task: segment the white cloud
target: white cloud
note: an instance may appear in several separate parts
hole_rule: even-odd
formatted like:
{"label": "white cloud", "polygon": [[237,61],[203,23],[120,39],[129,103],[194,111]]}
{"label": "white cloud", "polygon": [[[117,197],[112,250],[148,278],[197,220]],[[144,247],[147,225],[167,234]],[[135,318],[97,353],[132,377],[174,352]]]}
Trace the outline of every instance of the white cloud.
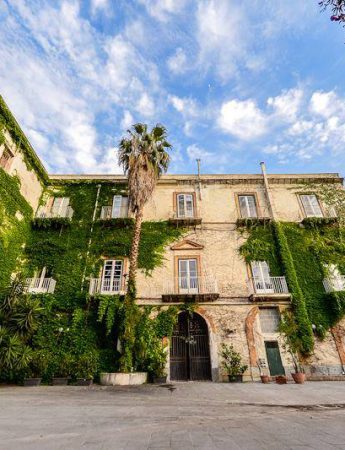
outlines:
{"label": "white cloud", "polygon": [[171,103],[173,107],[185,117],[190,117],[188,118],[197,117],[199,114],[199,109],[195,100],[191,98],[182,98],[177,96],[171,95],[168,98],[169,103]]}
{"label": "white cloud", "polygon": [[149,14],[156,19],[160,21],[164,22],[168,21],[172,14],[173,15],[180,14],[183,10],[188,0],[139,0],[141,4],[145,6]]}
{"label": "white cloud", "polygon": [[153,101],[151,97],[145,92],[141,96],[136,106],[136,110],[144,116],[146,117],[150,117],[154,115],[155,113],[155,106]]}
{"label": "white cloud", "polygon": [[231,100],[222,104],[220,111],[220,115],[218,119],[218,124],[225,132],[244,140],[250,140],[255,139],[263,135],[267,132],[267,118],[257,106],[253,100],[247,100],[243,101],[235,100]]}
{"label": "white cloud", "polygon": [[297,88],[295,89],[291,89],[287,91],[283,91],[279,96],[273,97],[268,98],[267,104],[272,107],[275,115],[280,119],[291,121],[295,120],[296,116],[299,112],[302,104],[303,95],[303,91]]}
{"label": "white cloud", "polygon": [[91,9],[93,14],[94,14],[99,10],[106,10],[109,6],[108,0],[91,0]]}
{"label": "white cloud", "polygon": [[167,62],[167,63],[169,70],[175,74],[181,74],[185,72],[187,63],[187,58],[186,54],[182,48],[178,48],[175,53],[175,54],[170,57]]}
{"label": "white cloud", "polygon": [[325,118],[328,118],[334,114],[340,114],[345,115],[345,107],[343,99],[339,99],[337,95],[334,91],[326,92],[322,92],[318,91],[313,94],[311,98],[310,105],[310,111],[319,115]]}
{"label": "white cloud", "polygon": [[124,130],[126,130],[130,128],[134,123],[134,119],[131,113],[127,110],[126,110],[121,121],[121,128]]}

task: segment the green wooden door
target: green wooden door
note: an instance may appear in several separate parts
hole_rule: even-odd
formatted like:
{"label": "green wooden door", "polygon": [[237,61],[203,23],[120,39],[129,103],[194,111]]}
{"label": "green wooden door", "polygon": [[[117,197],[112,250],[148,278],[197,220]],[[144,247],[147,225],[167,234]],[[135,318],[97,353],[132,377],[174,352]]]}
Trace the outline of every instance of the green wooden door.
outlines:
{"label": "green wooden door", "polygon": [[284,375],[285,375],[285,371],[282,362],[279,349],[278,342],[276,341],[265,341],[266,354],[271,376]]}

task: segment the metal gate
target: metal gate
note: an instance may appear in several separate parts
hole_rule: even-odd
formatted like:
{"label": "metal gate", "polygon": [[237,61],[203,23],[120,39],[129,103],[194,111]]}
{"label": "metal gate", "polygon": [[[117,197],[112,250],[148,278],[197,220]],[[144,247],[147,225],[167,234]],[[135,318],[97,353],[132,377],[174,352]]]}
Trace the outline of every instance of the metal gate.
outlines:
{"label": "metal gate", "polygon": [[170,351],[170,376],[171,380],[210,380],[211,376],[209,340],[207,325],[204,319],[196,313],[183,312],[178,315],[178,322],[175,327],[171,340]]}

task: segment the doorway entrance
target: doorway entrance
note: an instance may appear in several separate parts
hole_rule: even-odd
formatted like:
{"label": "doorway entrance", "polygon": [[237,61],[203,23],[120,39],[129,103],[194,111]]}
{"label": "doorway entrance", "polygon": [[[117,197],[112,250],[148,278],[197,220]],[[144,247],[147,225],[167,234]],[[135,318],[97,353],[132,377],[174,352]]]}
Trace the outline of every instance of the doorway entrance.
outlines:
{"label": "doorway entrance", "polygon": [[283,366],[279,349],[279,346],[277,341],[265,341],[265,345],[268,364],[271,376],[285,375],[285,371]]}
{"label": "doorway entrance", "polygon": [[178,317],[178,321],[174,329],[171,340],[170,351],[170,380],[181,381],[195,380],[193,381],[211,380],[211,366],[210,359],[209,338],[207,325],[204,319],[198,313],[181,312]]}

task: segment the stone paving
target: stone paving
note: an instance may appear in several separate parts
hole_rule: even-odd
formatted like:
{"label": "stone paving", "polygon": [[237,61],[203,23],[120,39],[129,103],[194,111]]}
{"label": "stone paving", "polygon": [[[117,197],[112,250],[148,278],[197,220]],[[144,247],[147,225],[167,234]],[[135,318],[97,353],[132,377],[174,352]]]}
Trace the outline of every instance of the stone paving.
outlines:
{"label": "stone paving", "polygon": [[83,449],[101,450],[122,449],[184,449],[237,449],[273,450],[280,449],[345,449],[345,382],[309,382],[302,386],[291,384],[280,386],[275,384],[265,385],[259,383],[237,384],[193,383],[175,383],[172,393],[168,388],[150,385],[137,387],[120,387],[116,388],[95,386],[91,388],[79,387],[0,387],[0,450]]}

